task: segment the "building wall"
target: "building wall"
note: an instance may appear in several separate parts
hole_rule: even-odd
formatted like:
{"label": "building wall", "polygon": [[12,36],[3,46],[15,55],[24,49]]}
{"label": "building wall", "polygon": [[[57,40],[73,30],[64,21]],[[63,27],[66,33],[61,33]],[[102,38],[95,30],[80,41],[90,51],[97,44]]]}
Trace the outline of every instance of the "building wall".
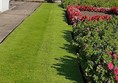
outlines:
{"label": "building wall", "polygon": [[3,12],[9,9],[9,0],[0,0],[0,12]]}

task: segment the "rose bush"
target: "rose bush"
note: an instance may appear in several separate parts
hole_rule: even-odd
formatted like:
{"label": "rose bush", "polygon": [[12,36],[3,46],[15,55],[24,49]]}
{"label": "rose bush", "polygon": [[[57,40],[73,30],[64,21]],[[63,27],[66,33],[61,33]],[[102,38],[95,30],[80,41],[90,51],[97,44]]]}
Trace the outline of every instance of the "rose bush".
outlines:
{"label": "rose bush", "polygon": [[79,22],[77,26],[73,27],[73,37],[74,35],[73,41],[73,45],[78,49],[76,49],[78,57],[79,64],[81,65],[81,68],[84,73],[85,78],[87,79],[88,83],[114,83],[118,82],[118,16],[114,16],[110,19],[112,20],[106,21],[102,20],[98,21],[87,21],[87,20]]}

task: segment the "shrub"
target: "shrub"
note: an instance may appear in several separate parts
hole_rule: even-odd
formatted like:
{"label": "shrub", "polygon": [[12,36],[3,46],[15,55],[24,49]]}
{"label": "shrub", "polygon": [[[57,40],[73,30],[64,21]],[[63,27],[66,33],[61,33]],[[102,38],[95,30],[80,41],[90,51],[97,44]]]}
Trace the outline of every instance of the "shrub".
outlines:
{"label": "shrub", "polygon": [[79,0],[80,5],[89,5],[90,6],[91,5],[97,7],[107,7],[118,6],[118,0]]}
{"label": "shrub", "polygon": [[111,14],[115,14],[118,15],[118,5],[117,7],[113,7],[108,11],[107,12]]}
{"label": "shrub", "polygon": [[76,4],[77,5],[78,4],[78,0],[62,0],[62,5],[65,9],[68,5],[75,5]]}
{"label": "shrub", "polygon": [[74,39],[73,43],[77,48],[78,60],[80,64],[85,77],[88,81],[88,83],[114,83],[118,82],[118,16],[113,16],[110,21],[102,21],[104,20],[96,21],[89,21],[79,22],[77,26],[73,28]]}

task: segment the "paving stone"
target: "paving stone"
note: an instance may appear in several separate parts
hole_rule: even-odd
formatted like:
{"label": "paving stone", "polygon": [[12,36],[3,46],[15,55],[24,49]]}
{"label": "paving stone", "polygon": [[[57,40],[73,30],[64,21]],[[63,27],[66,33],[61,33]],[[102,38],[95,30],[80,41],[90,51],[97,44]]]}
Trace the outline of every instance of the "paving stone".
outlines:
{"label": "paving stone", "polygon": [[6,39],[7,36],[20,24],[21,24],[22,21],[31,14],[33,13],[36,8],[40,6],[41,3],[31,2],[23,2],[13,1],[9,3],[13,6],[13,8],[3,13],[0,13],[0,43],[2,43],[4,39]]}

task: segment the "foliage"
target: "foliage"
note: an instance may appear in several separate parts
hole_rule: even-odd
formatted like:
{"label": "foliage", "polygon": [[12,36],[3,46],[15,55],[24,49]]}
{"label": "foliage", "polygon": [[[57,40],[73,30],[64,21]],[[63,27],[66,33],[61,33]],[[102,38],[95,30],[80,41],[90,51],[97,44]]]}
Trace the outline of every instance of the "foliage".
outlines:
{"label": "foliage", "polygon": [[113,16],[110,21],[102,21],[104,20],[96,21],[89,21],[79,22],[77,27],[75,27],[73,28],[74,38],[73,44],[77,47],[78,61],[79,61],[81,66],[84,73],[84,75],[87,79],[89,83],[116,83],[116,80],[118,83],[118,16]]}
{"label": "foliage", "polygon": [[97,7],[107,7],[118,6],[118,0],[79,0],[79,5],[89,5],[90,6],[91,5]]}
{"label": "foliage", "polygon": [[62,4],[65,9],[68,5],[78,4],[79,5],[83,5],[90,6],[91,5],[97,7],[109,7],[118,6],[118,0],[62,0]]}
{"label": "foliage", "polygon": [[65,9],[68,5],[75,5],[76,4],[77,5],[78,4],[78,0],[62,0],[62,5]]}

